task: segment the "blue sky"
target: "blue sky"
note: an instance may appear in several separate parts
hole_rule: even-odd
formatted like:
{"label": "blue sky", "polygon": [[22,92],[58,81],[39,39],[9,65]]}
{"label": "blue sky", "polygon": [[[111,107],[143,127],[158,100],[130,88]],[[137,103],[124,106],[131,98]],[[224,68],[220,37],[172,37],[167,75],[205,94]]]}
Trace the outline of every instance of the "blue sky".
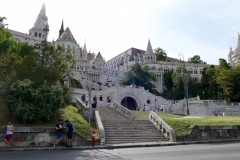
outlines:
{"label": "blue sky", "polygon": [[226,59],[231,45],[234,50],[237,44],[238,32],[240,32],[240,0],[66,0],[68,1],[60,0],[0,0],[0,16],[4,16],[8,18],[7,22],[9,28],[15,30],[25,33],[33,26],[39,12],[43,3],[46,3],[46,10],[49,21],[50,31],[48,41],[57,40],[62,18],[64,21],[65,28],[69,27],[80,46],[83,46],[86,39],[87,49],[96,53],[100,51],[104,58],[108,60],[132,47],[146,50],[148,39],[150,39],[153,49],[158,47],[163,48],[169,57],[178,58],[179,53],[183,54],[185,60],[196,55],[200,55],[201,59],[209,64],[218,64],[218,59],[222,58]]}

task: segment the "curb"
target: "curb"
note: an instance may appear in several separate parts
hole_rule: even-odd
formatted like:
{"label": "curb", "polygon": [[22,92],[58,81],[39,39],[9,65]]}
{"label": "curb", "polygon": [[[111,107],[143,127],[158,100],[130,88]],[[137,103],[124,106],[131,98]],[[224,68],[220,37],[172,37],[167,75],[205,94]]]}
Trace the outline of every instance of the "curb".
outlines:
{"label": "curb", "polygon": [[9,148],[0,148],[0,152],[19,151],[19,152],[24,151],[37,151],[56,150],[81,150],[100,149],[109,149],[124,148],[128,148],[147,147],[151,147],[164,146],[181,145],[198,144],[217,143],[237,142],[240,142],[240,139],[224,139],[222,140],[211,140],[197,141],[193,141],[175,142],[160,142],[142,143],[130,143],[122,144],[104,145],[98,145],[94,147],[90,146],[78,146],[70,148],[62,147],[27,147]]}

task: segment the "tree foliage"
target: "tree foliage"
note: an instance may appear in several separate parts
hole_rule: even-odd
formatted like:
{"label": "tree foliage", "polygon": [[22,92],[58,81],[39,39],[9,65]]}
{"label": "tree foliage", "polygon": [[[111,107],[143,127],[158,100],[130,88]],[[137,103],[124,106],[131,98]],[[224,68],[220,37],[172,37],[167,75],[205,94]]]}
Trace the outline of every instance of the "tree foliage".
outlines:
{"label": "tree foliage", "polygon": [[55,116],[55,113],[56,109],[62,106],[67,102],[68,98],[68,97],[64,95],[66,94],[64,88],[58,83],[54,85],[49,86],[46,82],[46,80],[43,84],[39,85],[38,85],[32,81],[26,79],[22,81],[18,81],[11,86],[8,100],[10,109],[11,109],[13,114],[16,119],[22,122],[27,123],[35,123],[35,122],[39,123],[48,121]]}
{"label": "tree foliage", "polygon": [[166,61],[167,57],[167,55],[165,51],[166,50],[162,50],[164,49],[157,47],[159,48],[154,49],[154,53],[156,54],[156,60],[159,61]]}
{"label": "tree foliage", "polygon": [[136,63],[136,64],[132,66],[131,70],[130,70],[125,74],[125,78],[120,82],[124,85],[129,85],[133,84],[137,86],[141,86],[145,88],[147,90],[154,91],[154,86],[153,82],[157,81],[156,80],[155,76],[151,73],[149,67],[147,66],[142,66],[138,63]]}
{"label": "tree foliage", "polygon": [[173,73],[173,70],[170,70],[172,71],[164,72],[163,77],[163,83],[166,88],[167,88],[170,92],[173,86],[173,81],[172,77]]}
{"label": "tree foliage", "polygon": [[239,103],[240,99],[240,88],[239,90],[240,82],[240,64],[229,69],[223,68],[219,68],[218,75],[216,79],[216,81],[221,87],[223,91],[224,96],[226,101],[231,102],[238,101]]}
{"label": "tree foliage", "polygon": [[202,58],[198,55],[194,55],[193,57],[188,59],[188,63],[201,64],[206,64],[206,62],[202,62],[204,61],[200,59]]}

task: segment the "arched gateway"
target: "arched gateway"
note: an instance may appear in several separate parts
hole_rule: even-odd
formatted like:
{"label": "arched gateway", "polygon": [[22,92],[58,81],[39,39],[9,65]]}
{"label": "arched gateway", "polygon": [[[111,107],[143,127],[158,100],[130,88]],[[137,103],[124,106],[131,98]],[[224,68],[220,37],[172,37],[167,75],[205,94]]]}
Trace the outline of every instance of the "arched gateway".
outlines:
{"label": "arched gateway", "polygon": [[134,98],[130,97],[126,97],[122,99],[121,104],[123,106],[129,109],[130,110],[137,110],[138,108],[137,102],[136,102]]}

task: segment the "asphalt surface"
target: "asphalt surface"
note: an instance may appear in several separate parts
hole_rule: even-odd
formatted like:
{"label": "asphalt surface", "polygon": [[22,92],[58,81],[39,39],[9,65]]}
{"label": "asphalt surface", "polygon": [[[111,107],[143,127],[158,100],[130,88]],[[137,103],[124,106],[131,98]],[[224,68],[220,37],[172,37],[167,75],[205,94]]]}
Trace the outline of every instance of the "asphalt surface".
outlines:
{"label": "asphalt surface", "polygon": [[0,148],[0,152],[2,152],[7,151],[5,152],[14,151],[32,151],[51,150],[80,150],[99,149],[106,149],[125,148],[144,147],[167,146],[178,145],[199,144],[214,143],[233,142],[240,142],[240,139],[228,139],[226,140],[211,140],[197,141],[193,141],[175,142],[155,142],[137,143],[129,143],[121,144],[107,145],[109,144],[103,145],[98,145],[93,147],[91,146],[74,146],[70,148],[62,147],[64,146],[54,147],[14,147],[8,148],[2,147]]}
{"label": "asphalt surface", "polygon": [[87,149],[77,150],[76,148],[67,150],[60,150],[62,149],[54,150],[47,150],[19,151],[12,151],[0,152],[0,159],[3,160],[194,160],[239,160],[240,154],[240,142],[224,142],[220,143],[206,143],[198,144],[178,145],[147,147],[120,148],[98,149]]}

